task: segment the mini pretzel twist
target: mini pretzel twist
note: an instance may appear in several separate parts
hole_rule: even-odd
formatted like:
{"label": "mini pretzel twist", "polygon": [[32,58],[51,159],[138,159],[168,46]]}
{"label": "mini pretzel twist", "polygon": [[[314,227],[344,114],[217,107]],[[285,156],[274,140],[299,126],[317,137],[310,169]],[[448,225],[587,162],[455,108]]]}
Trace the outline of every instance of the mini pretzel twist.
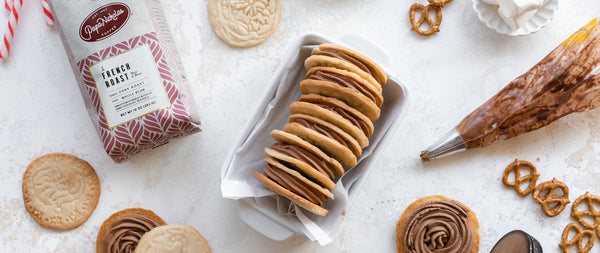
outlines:
{"label": "mini pretzel twist", "polygon": [[444,5],[452,1],[453,0],[428,0],[428,2],[432,5],[441,6],[439,7],[444,7]]}
{"label": "mini pretzel twist", "polygon": [[[543,182],[536,186],[533,193],[533,199],[541,205],[544,212],[547,216],[552,217],[556,216],[562,212],[565,208],[568,203],[570,203],[569,199],[569,191],[567,186],[562,182],[554,178],[550,181]],[[561,189],[563,194],[560,196],[554,195],[554,191],[558,188]],[[547,190],[549,191],[545,194],[541,196],[539,194]],[[549,209],[548,205],[556,204],[557,205]]]}
{"label": "mini pretzel twist", "polygon": [[[593,231],[589,230],[583,230],[575,223],[569,223],[565,228],[562,234],[562,238],[561,242],[559,246],[563,251],[565,253],[570,253],[567,248],[568,247],[575,244],[577,245],[578,253],[587,253],[592,247],[594,243],[595,239],[595,235]],[[576,234],[573,238],[569,240],[568,236],[571,229],[575,230]],[[588,235],[588,241],[584,248],[583,244],[584,236]]]}
{"label": "mini pretzel twist", "polygon": [[[504,184],[509,187],[514,187],[517,193],[522,196],[525,196],[532,192],[540,175],[537,172],[536,168],[531,162],[527,161],[522,161],[515,159],[515,161],[507,166],[507,167],[504,171],[502,180]],[[529,167],[531,170],[530,174],[522,176],[520,171],[522,167]],[[508,177],[513,170],[515,174],[515,182],[509,182]],[[528,181],[529,181],[528,187],[524,190],[521,189],[521,184]]]}
{"label": "mini pretzel twist", "polygon": [[[588,229],[597,229],[600,225],[600,213],[594,208],[593,201],[600,203],[600,196],[593,195],[587,192],[585,194],[577,198],[573,203],[571,216],[577,220],[583,226]],[[586,200],[587,210],[578,210],[578,207],[583,200]],[[592,216],[594,223],[592,224],[586,222],[583,218],[584,215]]]}
{"label": "mini pretzel twist", "polygon": [[[439,27],[441,23],[442,19],[442,14],[440,5],[433,5],[431,4],[426,6],[416,3],[410,7],[409,14],[410,22],[412,27],[411,30],[415,31],[418,35],[429,36],[439,31]],[[430,29],[424,31],[419,28],[426,22],[430,27]],[[415,18],[415,13],[417,10],[421,10],[421,16],[417,22]],[[430,10],[434,11],[436,15],[436,19],[434,23],[430,15]]]}

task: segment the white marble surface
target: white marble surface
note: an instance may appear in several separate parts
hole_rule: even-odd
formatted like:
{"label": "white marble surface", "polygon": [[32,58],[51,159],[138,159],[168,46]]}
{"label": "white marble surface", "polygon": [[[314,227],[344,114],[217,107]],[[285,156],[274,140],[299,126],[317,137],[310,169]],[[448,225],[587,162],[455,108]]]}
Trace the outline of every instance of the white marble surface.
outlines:
{"label": "white marble surface", "polygon": [[[395,252],[395,223],[406,206],[417,198],[434,194],[443,194],[461,201],[470,206],[479,217],[481,237],[480,252],[487,252],[504,233],[514,229],[522,229],[537,237],[546,252],[559,252],[558,244],[562,230],[571,221],[569,209],[554,218],[547,218],[531,197],[520,198],[513,190],[503,186],[500,177],[505,166],[516,158],[531,160],[538,166],[542,181],[558,178],[569,186],[572,201],[587,190],[600,195],[600,111],[596,110],[567,117],[543,129],[484,149],[474,150],[424,164],[417,158],[420,151],[444,134],[470,112],[514,78],[530,68],[560,42],[590,20],[600,9],[598,0],[563,1],[553,21],[538,33],[524,37],[510,37],[496,34],[479,22],[468,0],[452,2],[443,8],[444,17],[440,33],[428,38],[419,37],[409,31],[408,10],[413,1],[379,0],[320,0],[284,1],[280,26],[273,36],[262,45],[246,49],[233,48],[220,41],[211,30],[206,13],[206,1],[186,1],[164,0],[163,4],[197,101],[203,123],[202,132],[140,155],[123,164],[114,164],[104,152],[85,109],[57,32],[44,26],[38,1],[26,1],[10,58],[0,66],[0,252],[94,252],[97,231],[102,223],[113,212],[130,207],[141,207],[153,210],[171,224],[179,223],[193,225],[207,238],[214,252]],[[323,247],[298,235],[282,242],[271,241],[243,224],[237,214],[237,202],[221,198],[219,187],[220,168],[257,106],[286,48],[298,35],[310,31],[336,37],[349,33],[356,33],[370,38],[388,51],[391,57],[389,70],[406,82],[411,91],[410,109],[374,171],[370,174],[356,200],[346,215],[340,234],[330,245]],[[100,178],[102,191],[98,206],[89,220],[76,230],[59,232],[45,229],[33,221],[24,209],[21,192],[21,179],[27,165],[36,157],[49,152],[68,152],[87,160],[94,166]],[[0,25],[6,22],[8,15],[0,9]]]}

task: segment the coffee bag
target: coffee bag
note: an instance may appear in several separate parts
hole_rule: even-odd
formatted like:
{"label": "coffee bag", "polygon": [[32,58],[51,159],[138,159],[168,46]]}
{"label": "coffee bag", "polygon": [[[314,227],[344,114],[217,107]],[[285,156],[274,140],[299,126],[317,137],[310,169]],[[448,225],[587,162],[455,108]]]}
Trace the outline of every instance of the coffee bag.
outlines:
{"label": "coffee bag", "polygon": [[115,162],[121,162],[138,153],[167,143],[174,138],[198,132],[200,123],[198,115],[180,59],[176,51],[170,31],[158,0],[139,1],[135,0],[105,1],[81,0],[76,1],[62,0],[50,0],[49,3],[55,18],[59,32],[90,116],[108,154]]}

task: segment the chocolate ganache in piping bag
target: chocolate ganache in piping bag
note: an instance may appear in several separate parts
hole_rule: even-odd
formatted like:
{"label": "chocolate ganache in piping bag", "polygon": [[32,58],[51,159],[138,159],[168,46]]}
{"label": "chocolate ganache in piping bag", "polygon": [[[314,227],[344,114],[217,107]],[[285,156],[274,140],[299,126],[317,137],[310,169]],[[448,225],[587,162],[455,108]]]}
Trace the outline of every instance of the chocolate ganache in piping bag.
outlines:
{"label": "chocolate ganache in piping bag", "polygon": [[594,19],[576,32],[552,51],[544,58],[524,74],[511,81],[508,85],[462,120],[457,126],[441,139],[421,153],[421,158],[425,161],[441,156],[466,149],[481,147],[541,128],[560,118],[573,112],[580,112],[593,109],[600,105],[600,31],[597,27],[598,18]]}

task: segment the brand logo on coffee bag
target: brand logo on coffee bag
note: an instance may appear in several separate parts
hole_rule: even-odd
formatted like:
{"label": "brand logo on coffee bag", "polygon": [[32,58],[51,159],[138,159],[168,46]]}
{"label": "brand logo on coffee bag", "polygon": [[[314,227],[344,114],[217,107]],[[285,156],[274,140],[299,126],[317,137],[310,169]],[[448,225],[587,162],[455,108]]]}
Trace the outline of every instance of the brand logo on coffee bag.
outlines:
{"label": "brand logo on coffee bag", "polygon": [[103,6],[97,9],[87,16],[81,25],[79,31],[80,38],[85,41],[90,42],[100,41],[112,35],[120,30],[125,25],[129,18],[130,14],[130,10],[128,6],[122,3],[112,3]]}

